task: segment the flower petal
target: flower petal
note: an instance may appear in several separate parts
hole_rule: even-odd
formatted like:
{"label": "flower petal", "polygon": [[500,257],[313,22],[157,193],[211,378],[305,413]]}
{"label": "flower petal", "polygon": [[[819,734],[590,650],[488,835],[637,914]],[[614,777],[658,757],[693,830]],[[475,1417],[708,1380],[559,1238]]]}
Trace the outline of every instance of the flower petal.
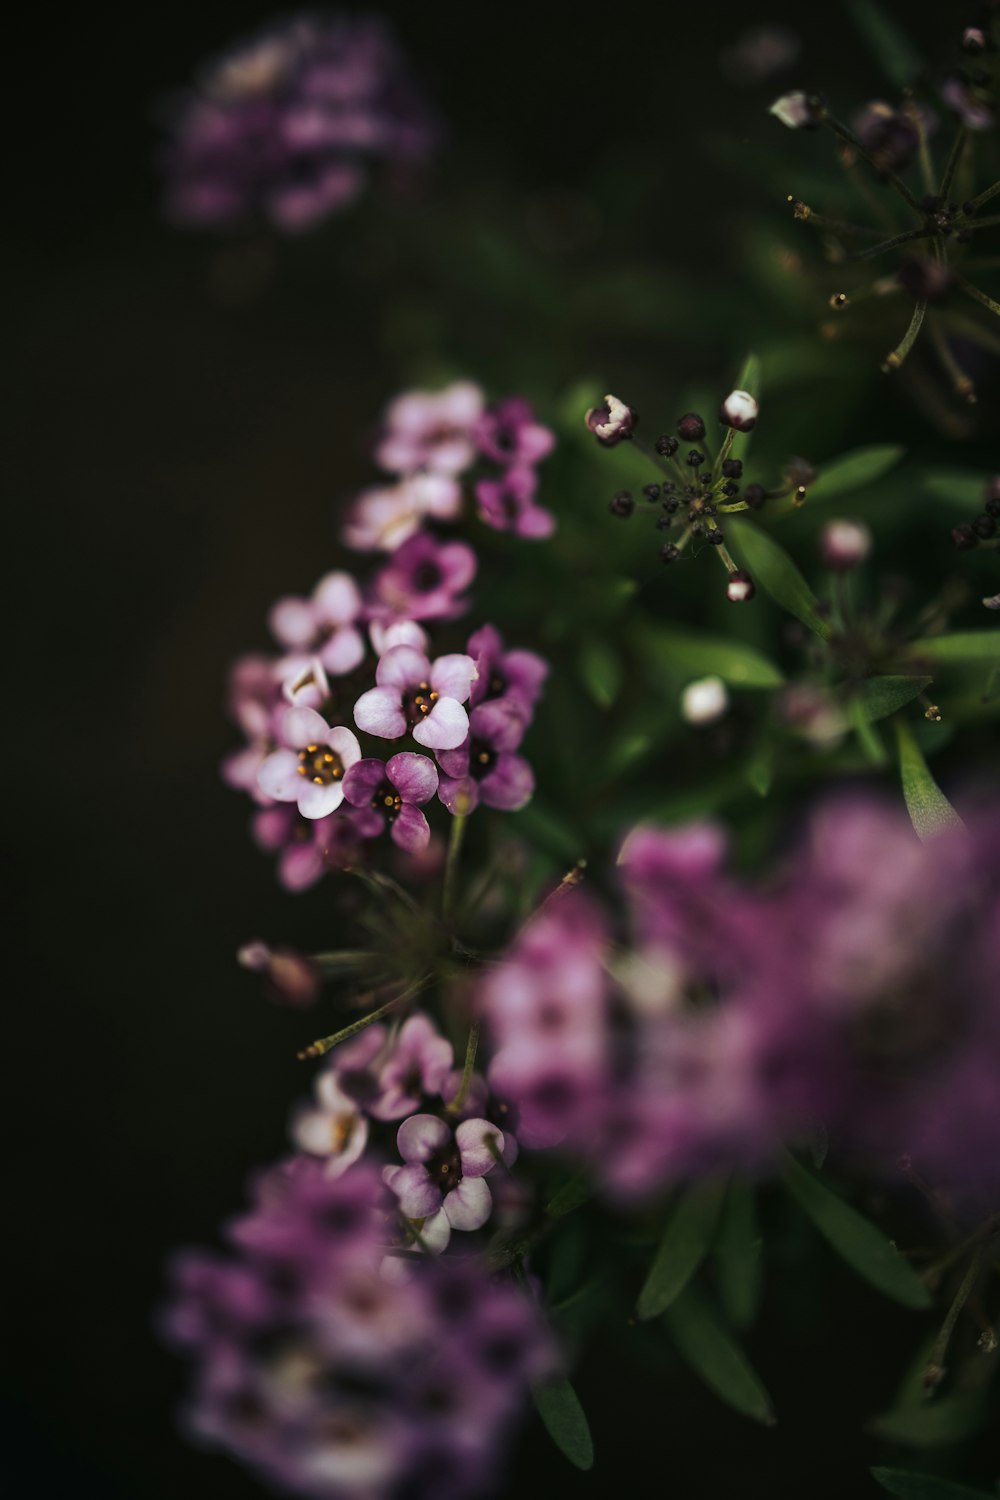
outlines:
{"label": "flower petal", "polygon": [[413,727],[413,738],[419,743],[433,749],[450,750],[458,747],[469,733],[468,715],[464,707],[451,697],[440,697],[427,717]]}
{"label": "flower petal", "polygon": [[425,1113],[412,1115],[401,1124],[397,1133],[397,1145],[403,1159],[408,1162],[425,1162],[437,1151],[442,1149],[451,1139],[451,1128],[439,1117]]}
{"label": "flower petal", "polygon": [[411,804],[405,804],[391,825],[390,834],[395,844],[408,853],[417,853],[427,848],[430,840],[430,828],[426,818],[419,808]]}
{"label": "flower petal", "polygon": [[344,787],[341,781],[318,785],[304,778],[299,778],[298,809],[304,817],[313,820],[324,818],[337,809],[344,800]]}
{"label": "flower petal", "polygon": [[264,793],[277,801],[288,802],[297,800],[303,778],[298,774],[299,762],[297,754],[289,749],[278,749],[264,759],[257,770],[257,784]]}
{"label": "flower petal", "polygon": [[359,742],[353,732],[343,726],[335,726],[328,731],[327,742],[332,750],[339,755],[345,771],[360,761],[361,753]]}
{"label": "flower petal", "polygon": [[434,764],[428,757],[412,752],[403,752],[393,755],[386,765],[385,769],[389,779],[396,788],[405,803],[420,805],[425,803],[434,795],[438,785],[438,773]]}
{"label": "flower petal", "polygon": [[314,589],[312,598],[316,611],[322,620],[332,624],[345,625],[354,621],[361,612],[362,600],[357,584],[351,575],[344,571],[333,571],[321,578]]}
{"label": "flower petal", "polygon": [[413,646],[402,644],[390,648],[380,659],[376,671],[376,682],[379,687],[392,687],[403,690],[424,681],[429,681],[431,668],[427,657]]}
{"label": "flower petal", "polygon": [[286,648],[306,647],[312,641],[316,627],[315,611],[310,601],[294,597],[287,597],[276,602],[268,614],[268,625],[275,638]]}
{"label": "flower petal", "polygon": [[472,683],[478,677],[478,670],[473,657],[460,653],[450,653],[437,658],[431,666],[430,679],[431,686],[441,695],[463,703],[468,699]]}
{"label": "flower petal", "polygon": [[492,1209],[492,1198],[489,1187],[481,1177],[462,1180],[444,1199],[444,1210],[453,1229],[468,1231],[476,1230],[486,1223]]}
{"label": "flower petal", "polygon": [[463,1177],[473,1178],[485,1176],[496,1164],[497,1158],[503,1155],[504,1136],[497,1126],[482,1118],[464,1120],[458,1127],[454,1135],[461,1155]]}
{"label": "flower petal", "polygon": [[422,1218],[436,1213],[441,1208],[441,1191],[429,1175],[425,1167],[418,1163],[413,1163],[400,1169],[391,1183],[392,1190],[398,1197],[402,1212],[409,1218]]}
{"label": "flower petal", "polygon": [[490,772],[481,782],[479,789],[481,799],[486,806],[503,811],[516,811],[524,807],[533,795],[535,783],[532,769],[529,763],[520,755],[500,754]]}
{"label": "flower petal", "polygon": [[407,721],[401,705],[399,690],[389,687],[376,687],[362,694],[355,704],[354,711],[355,722],[360,729],[375,736],[392,739],[401,737],[406,733]]}
{"label": "flower petal", "polygon": [[456,778],[446,776],[441,778],[439,785],[439,799],[453,816],[466,815],[475,809],[480,799],[478,785],[471,776]]}
{"label": "flower petal", "polygon": [[282,719],[281,734],[286,744],[294,748],[300,748],[308,745],[325,743],[329,732],[329,726],[324,718],[314,709],[302,705],[288,710]]}
{"label": "flower petal", "polygon": [[327,671],[334,675],[343,675],[351,671],[361,663],[365,654],[365,645],[362,634],[351,626],[344,626],[336,629],[326,644],[319,653],[322,664]]}
{"label": "flower petal", "polygon": [[386,764],[378,758],[367,758],[358,761],[350,767],[344,778],[343,785],[346,800],[353,806],[368,809],[377,786],[386,778]]}

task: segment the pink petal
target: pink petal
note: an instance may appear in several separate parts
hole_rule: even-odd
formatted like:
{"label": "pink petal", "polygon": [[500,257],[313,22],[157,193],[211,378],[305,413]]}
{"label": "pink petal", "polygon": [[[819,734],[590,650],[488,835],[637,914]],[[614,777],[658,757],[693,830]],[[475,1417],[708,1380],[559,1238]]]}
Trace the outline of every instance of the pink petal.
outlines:
{"label": "pink petal", "polygon": [[386,778],[387,769],[384,762],[375,758],[367,758],[357,762],[348,770],[343,783],[346,800],[354,807],[368,808],[377,786]]}
{"label": "pink petal", "polygon": [[409,1218],[422,1218],[437,1212],[441,1206],[441,1192],[422,1165],[417,1162],[400,1169],[391,1184],[392,1190],[398,1197],[402,1212]]}
{"label": "pink petal", "polygon": [[376,687],[362,694],[354,706],[355,724],[364,731],[380,737],[392,739],[402,737],[407,731],[407,720],[402,708],[399,690],[389,687]]}
{"label": "pink petal", "polygon": [[269,628],[277,640],[287,648],[305,647],[311,642],[316,630],[315,612],[310,601],[293,597],[278,600],[269,612],[268,619]]}
{"label": "pink petal", "polygon": [[451,697],[440,697],[429,714],[414,726],[412,731],[414,740],[427,747],[438,750],[452,750],[462,744],[469,732],[468,714],[463,706]]}
{"label": "pink petal", "polygon": [[363,636],[351,626],[345,626],[337,629],[320,652],[320,658],[324,667],[333,675],[343,675],[351,671],[362,662],[365,654],[365,646]]}
{"label": "pink petal", "polygon": [[336,726],[329,730],[326,739],[331,749],[339,755],[345,771],[358,762],[361,758],[361,752],[358,740],[352,731],[343,726]]}
{"label": "pink petal", "polygon": [[[455,1133],[461,1157],[463,1176],[473,1178],[485,1176],[496,1164],[498,1156],[502,1156],[504,1141],[503,1133],[489,1121],[479,1118],[462,1121]],[[492,1152],[488,1143],[492,1143],[494,1149]]]}
{"label": "pink petal", "polygon": [[447,1145],[451,1137],[451,1129],[440,1117],[424,1113],[411,1116],[401,1124],[397,1133],[397,1145],[401,1156],[408,1162],[426,1162],[437,1151]]}
{"label": "pink petal", "polygon": [[439,694],[463,703],[468,699],[472,683],[478,676],[478,670],[472,657],[461,653],[453,653],[440,656],[431,666],[430,684]]}
{"label": "pink petal", "polygon": [[344,790],[343,783],[339,781],[321,785],[317,785],[306,778],[299,778],[298,806],[301,813],[306,819],[315,820],[326,817],[340,806],[344,799]]}
{"label": "pink petal", "polygon": [[391,648],[380,658],[376,671],[376,682],[379,687],[391,687],[404,690],[421,682],[430,680],[430,663],[423,653],[408,645],[399,645]]}
{"label": "pink petal", "polygon": [[399,792],[405,803],[423,805],[434,795],[438,785],[438,772],[432,761],[428,757],[412,752],[401,752],[390,758],[385,768],[389,779]]}
{"label": "pink petal", "polygon": [[425,654],[428,643],[426,633],[415,621],[401,620],[387,626],[378,621],[372,621],[370,627],[371,642],[377,654],[381,656],[397,645],[406,644]]}
{"label": "pink petal", "polygon": [[471,776],[453,778],[445,776],[441,778],[439,788],[439,799],[453,816],[469,814],[479,805],[479,787]]}
{"label": "pink petal", "polygon": [[321,578],[313,593],[313,603],[321,619],[328,623],[344,625],[353,622],[361,612],[362,601],[357,585],[349,573],[335,570]]}
{"label": "pink petal", "polygon": [[284,716],[281,727],[282,737],[289,746],[299,748],[312,744],[325,744],[329,731],[329,726],[324,718],[314,709],[303,706],[298,706],[289,710]]}
{"label": "pink petal", "polygon": [[450,1223],[454,1229],[468,1231],[476,1230],[486,1223],[492,1210],[492,1199],[489,1187],[482,1178],[463,1179],[456,1188],[446,1195],[443,1206]]}
{"label": "pink petal", "polygon": [[260,765],[257,772],[257,784],[264,793],[278,801],[287,802],[296,801],[304,778],[298,775],[299,761],[296,753],[288,749],[279,749],[266,757]]}
{"label": "pink petal", "polygon": [[430,829],[426,818],[419,808],[411,804],[405,804],[391,825],[390,834],[395,844],[409,853],[417,853],[427,848],[430,840]]}

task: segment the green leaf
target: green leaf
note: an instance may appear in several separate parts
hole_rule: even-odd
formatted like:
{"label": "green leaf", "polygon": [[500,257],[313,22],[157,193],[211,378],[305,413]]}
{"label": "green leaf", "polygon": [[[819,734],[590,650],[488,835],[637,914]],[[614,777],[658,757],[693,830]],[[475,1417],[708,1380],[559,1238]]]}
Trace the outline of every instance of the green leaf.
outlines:
{"label": "green leaf", "polygon": [[990,630],[954,633],[922,639],[911,643],[907,649],[910,656],[931,663],[955,663],[972,662],[1000,663],[1000,630]]}
{"label": "green leaf", "polygon": [[907,1307],[921,1309],[931,1306],[932,1299],[924,1283],[874,1224],[831,1191],[827,1186],[790,1156],[785,1156],[784,1183],[799,1206],[837,1253],[864,1279],[889,1298]]}
{"label": "green leaf", "polygon": [[839,456],[823,467],[814,483],[808,487],[808,504],[838,498],[875,482],[897,464],[906,451],[898,445],[887,444],[861,447]]}
{"label": "green leaf", "polygon": [[637,1316],[644,1321],[665,1311],[683,1290],[706,1256],[712,1241],[722,1204],[722,1192],[718,1183],[698,1183],[682,1191],[676,1203],[637,1301]]}
{"label": "green leaf", "polygon": [[573,1465],[584,1471],[591,1469],[594,1461],[593,1443],[587,1419],[576,1393],[567,1379],[560,1379],[532,1388],[532,1398],[543,1423],[556,1446]]}
{"label": "green leaf", "polygon": [[581,679],[595,703],[602,709],[610,709],[616,700],[621,686],[623,671],[620,655],[605,641],[595,637],[584,642],[580,652],[579,667]]}
{"label": "green leaf", "polygon": [[818,612],[818,602],[796,565],[782,547],[767,532],[743,522],[730,523],[727,530],[735,540],[737,548],[756,582],[780,605],[798,618],[824,640],[831,635],[831,626]]}
{"label": "green leaf", "polygon": [[765,742],[758,746],[746,767],[746,779],[751,788],[761,797],[767,797],[773,783],[774,771],[774,751],[772,746]]}
{"label": "green leaf", "polygon": [[879,1435],[905,1445],[916,1447],[937,1447],[963,1442],[977,1431],[985,1417],[986,1395],[982,1390],[969,1391],[963,1390],[936,1399],[899,1407],[883,1414],[872,1423],[872,1429]]}
{"label": "green leaf", "polygon": [[755,1192],[751,1185],[734,1179],[727,1193],[718,1234],[713,1249],[717,1285],[724,1312],[731,1323],[739,1329],[745,1329],[752,1323],[759,1304],[762,1288],[762,1241],[757,1221]]}
{"label": "green leaf", "polygon": [[925,1475],[884,1467],[873,1467],[870,1472],[875,1479],[883,1488],[900,1500],[991,1500],[990,1496],[985,1492],[937,1475]]}
{"label": "green leaf", "polygon": [[849,705],[849,718],[865,756],[873,766],[879,767],[885,764],[888,758],[880,734],[873,726],[865,713],[860,701],[856,696]]}
{"label": "green leaf", "polygon": [[935,499],[965,512],[974,513],[982,507],[985,498],[986,484],[982,476],[959,472],[942,470],[925,473],[920,480],[920,486],[923,492]]}
{"label": "green leaf", "polygon": [[593,1191],[592,1182],[587,1174],[579,1173],[561,1186],[547,1203],[545,1209],[546,1214],[552,1217],[561,1217],[573,1211],[591,1198]]}
{"label": "green leaf", "polygon": [[874,676],[863,683],[855,699],[868,722],[874,722],[886,717],[918,696],[934,680],[927,676]]}
{"label": "green leaf", "polygon": [[924,64],[913,43],[891,15],[875,0],[847,0],[850,13],[869,50],[877,60],[889,81],[899,90],[906,89],[924,70]]}
{"label": "green leaf", "polygon": [[716,1395],[742,1413],[767,1425],[774,1425],[775,1419],[772,1403],[765,1387],[739,1346],[708,1304],[694,1288],[689,1287],[666,1312],[665,1319],[672,1339],[682,1357]]}
{"label": "green leaf", "polygon": [[915,831],[920,839],[926,842],[944,831],[963,828],[964,824],[934,780],[921,751],[908,726],[902,721],[896,721],[896,728],[902,786],[906,806]]}
{"label": "green leaf", "polygon": [[713,675],[734,686],[750,688],[770,688],[780,686],[785,680],[779,668],[755,648],[740,641],[672,627],[653,627],[642,632],[646,656],[657,664],[662,664],[691,679]]}

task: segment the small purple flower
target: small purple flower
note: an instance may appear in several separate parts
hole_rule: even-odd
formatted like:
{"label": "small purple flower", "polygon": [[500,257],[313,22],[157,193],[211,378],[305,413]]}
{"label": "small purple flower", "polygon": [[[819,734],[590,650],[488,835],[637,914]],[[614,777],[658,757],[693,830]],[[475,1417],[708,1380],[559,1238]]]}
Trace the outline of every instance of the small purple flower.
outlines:
{"label": "small purple flower", "polygon": [[520,704],[526,724],[542,692],[544,682],[549,672],[549,664],[534,652],[522,649],[506,650],[501,634],[491,625],[485,625],[469,637],[466,650],[476,663],[478,676],[472,683],[469,704],[474,707],[485,701],[505,697]]}
{"label": "small purple flower", "polygon": [[461,381],[435,393],[415,391],[406,393],[393,400],[385,414],[382,434],[375,453],[376,462],[384,470],[405,475],[424,469],[447,475],[455,475],[468,468],[475,458],[476,448],[474,440],[483,413],[484,397],[480,387],[469,381]]}
{"label": "small purple flower", "polygon": [[258,810],[253,819],[252,836],[259,848],[278,856],[278,879],[286,891],[297,892],[310,888],[328,871],[346,868],[356,862],[365,836],[362,819],[353,811],[341,807],[336,813],[320,819],[306,819],[290,804],[273,804]]}
{"label": "small purple flower", "polygon": [[433,749],[452,749],[462,743],[468,733],[469,719],[463,704],[468,700],[471,685],[476,675],[476,667],[471,657],[456,653],[443,656],[431,663],[423,653],[412,646],[398,644],[382,655],[376,670],[376,687],[361,695],[355,706],[355,722],[361,730],[382,738],[393,739],[402,737],[409,729],[418,743]]}
{"label": "small purple flower", "polygon": [[363,490],[350,508],[341,533],[344,544],[357,551],[394,551],[419,532],[426,519],[453,520],[462,513],[462,488],[451,475],[436,473],[415,473],[393,485],[383,485]]}
{"label": "small purple flower", "polygon": [[440,1117],[420,1113],[405,1120],[397,1132],[397,1144],[405,1165],[387,1175],[387,1182],[400,1201],[400,1209],[408,1218],[418,1219],[436,1214],[442,1207],[453,1229],[474,1231],[487,1222],[493,1203],[488,1185],[482,1180],[496,1164],[503,1150],[503,1133],[486,1119],[465,1119],[455,1130]]}
{"label": "small purple flower", "polygon": [[344,795],[352,807],[368,810],[372,826],[384,819],[389,823],[391,839],[401,848],[411,852],[427,847],[430,837],[430,828],[420,807],[434,795],[438,786],[438,773],[430,758],[410,752],[401,752],[385,763],[375,758],[358,760],[345,776]]}
{"label": "small purple flower", "polygon": [[321,578],[310,598],[289,597],[278,601],[270,611],[269,622],[274,637],[289,651],[317,656],[325,671],[338,675],[349,672],[359,665],[365,654],[364,638],[355,626],[362,612],[361,594],[353,577],[345,572],[332,572]]}
{"label": "small purple flower", "polygon": [[263,975],[266,992],[279,1003],[296,1008],[309,1008],[317,1001],[321,988],[321,973],[315,962],[297,951],[289,948],[273,949],[261,941],[256,940],[241,947],[237,954],[237,961],[241,967]]}
{"label": "small purple flower", "polygon": [[512,532],[525,539],[544,539],[553,533],[556,523],[553,514],[534,503],[539,481],[535,472],[532,468],[516,466],[508,469],[497,479],[484,478],[478,481],[474,488],[480,519],[495,530]]}
{"label": "small purple flower", "polygon": [[604,446],[613,446],[625,439],[630,438],[638,419],[636,414],[631,408],[611,394],[605,396],[602,404],[587,411],[585,415],[585,424],[588,430],[595,435]]}
{"label": "small purple flower", "polygon": [[354,734],[343,726],[332,727],[312,708],[298,707],[288,710],[282,722],[282,737],[286,744],[264,759],[258,774],[258,783],[264,793],[279,802],[297,802],[301,815],[311,819],[320,819],[335,811],[344,799],[344,778],[347,771],[361,759],[360,747]]}
{"label": "small purple flower", "polygon": [[374,614],[410,620],[451,619],[465,612],[469,601],[461,596],[477,572],[477,556],[467,544],[456,541],[442,543],[428,533],[420,532],[407,540],[398,548],[374,580]]}
{"label": "small purple flower", "polygon": [[338,1088],[335,1072],[328,1071],[319,1077],[315,1085],[316,1105],[297,1110],[292,1120],[290,1134],[299,1150],[324,1159],[330,1175],[340,1175],[361,1156],[368,1142],[369,1129],[368,1122],[351,1099]]}
{"label": "small purple flower", "polygon": [[555,446],[555,434],[537,422],[532,405],[522,397],[513,395],[492,404],[479,418],[475,425],[473,435],[479,451],[498,465],[511,468],[530,468],[549,455]]}
{"label": "small purple flower", "polygon": [[453,1047],[439,1032],[428,1016],[418,1013],[408,1018],[400,1030],[394,1046],[378,1071],[379,1095],[369,1104],[369,1112],[374,1118],[385,1121],[401,1119],[418,1109],[425,1095],[438,1097],[454,1063]]}
{"label": "small purple flower", "polygon": [[439,788],[440,799],[453,814],[470,812],[481,802],[500,811],[515,811],[525,806],[534,792],[534,777],[530,766],[524,758],[514,753],[524,734],[524,720],[518,703],[507,699],[496,699],[479,705],[472,711],[469,734],[458,748],[436,752],[443,775]]}

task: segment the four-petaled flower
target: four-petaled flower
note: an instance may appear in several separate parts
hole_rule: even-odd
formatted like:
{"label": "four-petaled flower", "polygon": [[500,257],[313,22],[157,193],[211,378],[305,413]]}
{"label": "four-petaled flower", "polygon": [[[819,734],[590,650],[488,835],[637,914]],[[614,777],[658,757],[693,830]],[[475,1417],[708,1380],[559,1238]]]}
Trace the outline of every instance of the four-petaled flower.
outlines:
{"label": "four-petaled flower", "polygon": [[464,705],[478,671],[471,657],[458,653],[441,656],[432,664],[425,654],[412,646],[402,644],[391,648],[381,657],[376,670],[376,687],[362,694],[355,705],[355,721],[359,729],[382,738],[399,739],[410,729],[416,742],[436,750],[455,749],[468,735],[469,721]]}
{"label": "four-petaled flower", "polygon": [[344,795],[351,806],[368,811],[369,817],[363,828],[364,837],[373,836],[380,831],[383,818],[388,822],[392,839],[400,848],[412,852],[424,849],[430,840],[430,828],[420,806],[431,799],[438,787],[438,772],[430,758],[411,752],[402,752],[392,757],[387,763],[375,758],[358,760],[351,768],[344,780]]}
{"label": "four-petaled flower", "polygon": [[445,1121],[431,1114],[417,1114],[402,1122],[397,1135],[397,1144],[405,1165],[386,1173],[386,1181],[399,1200],[402,1213],[413,1220],[433,1216],[443,1208],[452,1229],[475,1231],[488,1220],[492,1207],[492,1196],[484,1178],[502,1156],[504,1141],[502,1132],[487,1119],[464,1120],[454,1132]]}
{"label": "four-petaled flower", "polygon": [[356,736],[344,726],[331,727],[319,713],[307,706],[289,709],[282,720],[281,733],[284,745],[265,758],[258,771],[258,783],[262,791],[278,802],[296,802],[303,816],[310,819],[320,819],[335,811],[344,800],[344,782],[346,774],[362,757]]}

